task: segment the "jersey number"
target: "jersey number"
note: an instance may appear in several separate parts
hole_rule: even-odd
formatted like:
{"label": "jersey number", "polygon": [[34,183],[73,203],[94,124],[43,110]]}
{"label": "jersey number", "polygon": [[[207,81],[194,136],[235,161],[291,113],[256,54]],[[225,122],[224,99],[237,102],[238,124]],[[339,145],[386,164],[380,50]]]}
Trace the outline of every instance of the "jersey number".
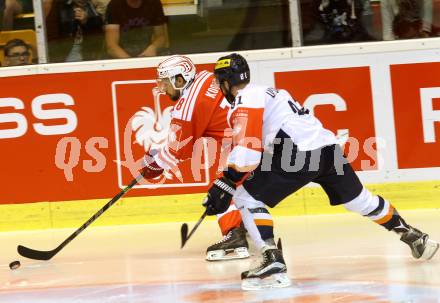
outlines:
{"label": "jersey number", "polygon": [[180,110],[182,106],[185,101],[185,99],[183,98],[181,98],[176,105],[176,110]]}
{"label": "jersey number", "polygon": [[309,114],[309,110],[304,108],[304,107],[299,108],[292,100],[289,100],[288,103],[292,110],[295,114],[302,115]]}

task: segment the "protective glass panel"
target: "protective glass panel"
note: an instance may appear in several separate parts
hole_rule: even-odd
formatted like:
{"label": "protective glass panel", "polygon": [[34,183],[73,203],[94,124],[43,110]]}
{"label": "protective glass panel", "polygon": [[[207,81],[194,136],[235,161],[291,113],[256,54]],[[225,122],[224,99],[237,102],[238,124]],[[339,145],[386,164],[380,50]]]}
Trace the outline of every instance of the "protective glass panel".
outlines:
{"label": "protective glass panel", "polygon": [[49,55],[49,62],[65,62],[104,59],[156,56],[160,55],[198,53],[240,50],[275,48],[291,46],[288,0],[135,0],[46,0],[44,5]]}
{"label": "protective glass panel", "polygon": [[433,37],[439,36],[439,19],[440,1],[436,0],[383,0],[379,1],[361,0],[301,0],[301,10],[302,28],[304,45],[362,42]]}

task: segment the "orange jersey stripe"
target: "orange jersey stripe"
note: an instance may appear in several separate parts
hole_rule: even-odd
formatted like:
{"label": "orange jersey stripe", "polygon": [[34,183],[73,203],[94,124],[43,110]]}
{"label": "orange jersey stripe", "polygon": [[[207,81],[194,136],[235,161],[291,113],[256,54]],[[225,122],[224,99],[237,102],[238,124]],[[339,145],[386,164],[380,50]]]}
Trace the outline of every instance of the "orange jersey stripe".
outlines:
{"label": "orange jersey stripe", "polygon": [[263,133],[262,131],[264,108],[239,108],[233,112],[231,119],[231,123],[233,130],[233,145],[240,145],[244,147],[258,151],[262,151],[262,137]]}

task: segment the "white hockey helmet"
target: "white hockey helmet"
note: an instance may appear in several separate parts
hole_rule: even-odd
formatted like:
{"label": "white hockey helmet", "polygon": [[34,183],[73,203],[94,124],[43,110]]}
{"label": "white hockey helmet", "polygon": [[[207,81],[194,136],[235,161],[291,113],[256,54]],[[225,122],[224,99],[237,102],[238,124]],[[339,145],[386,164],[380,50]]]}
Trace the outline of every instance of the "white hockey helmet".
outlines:
{"label": "white hockey helmet", "polygon": [[[178,90],[182,90],[186,88],[191,84],[195,77],[196,72],[196,68],[194,64],[191,59],[185,56],[179,55],[174,55],[164,60],[158,65],[157,70],[158,83],[164,79],[168,79],[172,85],[174,89]],[[186,82],[182,88],[178,88],[175,86],[176,76],[181,75]]]}

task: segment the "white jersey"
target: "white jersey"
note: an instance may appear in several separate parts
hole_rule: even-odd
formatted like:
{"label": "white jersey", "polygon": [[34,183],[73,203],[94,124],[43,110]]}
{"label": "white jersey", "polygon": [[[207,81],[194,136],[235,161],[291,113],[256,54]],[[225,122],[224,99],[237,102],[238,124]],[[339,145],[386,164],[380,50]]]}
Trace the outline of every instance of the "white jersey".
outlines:
{"label": "white jersey", "polygon": [[319,120],[292,98],[286,90],[278,90],[265,86],[250,84],[239,91],[228,113],[228,121],[233,131],[233,148],[228,160],[228,165],[239,171],[250,171],[256,168],[260,162],[262,150],[270,152],[273,146],[275,137],[281,129],[291,137],[298,150],[303,151],[313,150],[328,145],[336,144],[337,140],[333,132],[324,128]]}

